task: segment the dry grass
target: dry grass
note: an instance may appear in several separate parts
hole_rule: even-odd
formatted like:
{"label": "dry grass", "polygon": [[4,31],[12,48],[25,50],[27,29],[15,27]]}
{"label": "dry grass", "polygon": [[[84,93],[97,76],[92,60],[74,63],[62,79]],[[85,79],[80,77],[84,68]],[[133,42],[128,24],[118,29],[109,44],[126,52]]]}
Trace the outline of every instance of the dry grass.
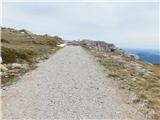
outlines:
{"label": "dry grass", "polygon": [[47,36],[43,36],[32,34],[27,34],[21,33],[17,31],[11,31],[8,29],[2,29],[1,32],[2,51],[3,64],[4,63],[20,62],[24,61],[31,62],[36,62],[36,58],[38,57],[42,57],[45,54],[51,49],[56,48],[57,43],[58,45],[58,40],[54,37]]}
{"label": "dry grass", "polygon": [[[36,63],[40,60],[47,59],[49,55],[49,54],[54,53],[57,49],[58,51],[57,44],[58,44],[63,42],[61,38],[56,37],[52,37],[47,35],[42,36],[42,35],[31,34],[21,33],[20,32],[16,30],[12,30],[7,28],[2,28],[1,31],[1,55],[3,60],[3,64],[19,63],[21,64],[26,63],[31,67],[28,69],[32,69],[35,64]],[[2,76],[2,81],[1,79],[2,85],[2,86],[6,85],[12,81],[16,81],[17,77],[16,76],[8,75],[8,77]],[[29,70],[25,70],[27,72]],[[19,74],[23,74],[23,72]],[[21,71],[25,71],[23,70],[21,70]]]}
{"label": "dry grass", "polygon": [[[138,97],[131,102],[134,104],[145,104],[145,107],[140,110],[143,111],[144,114],[149,114],[150,110],[154,110],[155,112],[156,113],[152,113],[152,118],[155,120],[159,120],[160,118],[160,66],[158,65],[153,65],[137,60],[132,57],[121,56],[115,53],[108,52],[108,53],[99,52],[91,50],[85,46],[86,49],[93,52],[91,53],[97,58],[100,63],[108,69],[110,73],[109,76],[111,78],[116,82],[118,83],[119,87],[136,93]],[[119,58],[124,61],[126,62],[123,64],[119,62]],[[136,64],[136,66],[132,66],[132,64]],[[115,56],[119,57],[115,59],[114,56]],[[136,68],[137,66],[141,68],[137,69]],[[129,67],[124,67],[126,65]]]}

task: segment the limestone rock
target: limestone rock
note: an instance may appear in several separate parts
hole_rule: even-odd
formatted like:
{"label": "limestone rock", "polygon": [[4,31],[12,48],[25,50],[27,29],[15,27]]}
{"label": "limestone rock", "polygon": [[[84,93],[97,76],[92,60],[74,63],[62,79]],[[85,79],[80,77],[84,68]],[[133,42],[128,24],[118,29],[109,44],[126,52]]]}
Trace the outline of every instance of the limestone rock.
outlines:
{"label": "limestone rock", "polygon": [[2,72],[6,72],[8,70],[4,65],[0,64],[0,67]]}
{"label": "limestone rock", "polygon": [[96,50],[96,51],[105,52],[114,52],[120,54],[124,54],[124,51],[118,48],[113,44],[104,42],[105,41],[97,41],[85,40],[80,41],[83,43],[81,44],[84,44],[90,48],[92,48]]}
{"label": "limestone rock", "polygon": [[12,66],[12,68],[20,68],[18,69],[22,68],[22,65],[18,63],[13,63]]}
{"label": "limestone rock", "polygon": [[2,57],[0,57],[0,63],[2,63]]}
{"label": "limestone rock", "polygon": [[33,33],[27,30],[23,29],[19,30],[19,32],[27,34],[33,34]]}

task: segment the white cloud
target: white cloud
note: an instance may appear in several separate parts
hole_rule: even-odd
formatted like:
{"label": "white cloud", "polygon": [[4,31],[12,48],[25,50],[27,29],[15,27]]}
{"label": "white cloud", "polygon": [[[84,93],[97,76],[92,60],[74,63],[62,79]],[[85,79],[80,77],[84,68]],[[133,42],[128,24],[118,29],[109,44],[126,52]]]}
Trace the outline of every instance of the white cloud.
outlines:
{"label": "white cloud", "polygon": [[4,2],[160,2],[157,0],[22,0],[24,1],[20,0],[1,0]]}
{"label": "white cloud", "polygon": [[108,42],[112,42],[121,47],[127,47],[150,48],[158,48],[157,44],[158,42],[158,4],[156,3],[96,3],[38,3],[31,3],[5,3],[3,6],[3,25],[5,26],[19,28],[25,28],[39,34],[48,33],[53,35],[57,34],[65,38],[65,39],[69,39],[88,38],[96,40],[104,40]]}

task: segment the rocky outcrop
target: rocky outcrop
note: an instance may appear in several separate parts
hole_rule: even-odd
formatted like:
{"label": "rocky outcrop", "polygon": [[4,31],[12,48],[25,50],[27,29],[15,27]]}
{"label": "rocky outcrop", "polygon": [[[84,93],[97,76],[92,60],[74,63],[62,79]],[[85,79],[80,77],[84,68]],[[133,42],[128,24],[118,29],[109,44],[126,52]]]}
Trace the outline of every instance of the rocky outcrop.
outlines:
{"label": "rocky outcrop", "polygon": [[107,52],[113,52],[121,54],[124,54],[124,51],[118,48],[113,44],[107,43],[103,41],[95,41],[87,40],[83,40],[82,39],[81,44],[88,46],[87,47],[95,49],[96,51]]}
{"label": "rocky outcrop", "polygon": [[0,73],[2,86],[6,83],[10,81],[12,79],[19,76],[29,70],[29,65],[24,63],[25,64],[14,63],[10,63],[8,64],[0,64],[1,73],[0,71]]}
{"label": "rocky outcrop", "polygon": [[60,44],[64,43],[63,39],[61,37],[57,36],[53,36],[53,37],[58,44]]}
{"label": "rocky outcrop", "polygon": [[33,33],[25,29],[21,29],[20,31],[19,29],[19,32],[27,34],[33,34]]}
{"label": "rocky outcrop", "polygon": [[1,27],[1,29],[0,27],[1,31],[4,30],[10,32],[14,32],[12,33],[17,32],[19,31],[12,28]]}

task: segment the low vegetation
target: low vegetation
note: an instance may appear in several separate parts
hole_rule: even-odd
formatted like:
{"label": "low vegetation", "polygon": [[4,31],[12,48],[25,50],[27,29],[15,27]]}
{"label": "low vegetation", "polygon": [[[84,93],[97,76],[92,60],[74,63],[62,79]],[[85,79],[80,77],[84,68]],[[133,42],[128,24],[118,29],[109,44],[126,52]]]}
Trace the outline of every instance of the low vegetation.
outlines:
{"label": "low vegetation", "polygon": [[[46,59],[47,59],[50,54],[55,52],[58,48],[57,45],[63,43],[63,40],[57,36],[55,36],[53,37],[46,34],[47,35],[37,35],[30,32],[26,30],[17,30],[9,28],[1,28],[1,49],[2,65],[1,65],[3,69],[2,68],[1,79],[1,85],[3,86],[11,84],[14,81],[16,81],[17,77],[25,73],[31,69],[37,68],[35,64],[41,60]],[[11,65],[16,63],[21,65],[18,67],[13,67],[13,65]]]}
{"label": "low vegetation", "polygon": [[107,52],[101,51],[97,51],[94,47],[90,47],[85,44],[84,45],[82,41],[81,45],[86,49],[92,53],[96,58],[109,72],[108,78],[109,77],[115,81],[121,90],[122,89],[126,90],[129,92],[133,92],[137,95],[136,96],[135,98],[131,100],[132,104],[135,104],[140,106],[139,110],[145,114],[149,117],[151,116],[150,120],[151,119],[158,120],[160,119],[160,65],[155,65],[148,63],[146,63],[137,59],[133,56],[128,55],[124,53],[124,54],[106,51]]}

